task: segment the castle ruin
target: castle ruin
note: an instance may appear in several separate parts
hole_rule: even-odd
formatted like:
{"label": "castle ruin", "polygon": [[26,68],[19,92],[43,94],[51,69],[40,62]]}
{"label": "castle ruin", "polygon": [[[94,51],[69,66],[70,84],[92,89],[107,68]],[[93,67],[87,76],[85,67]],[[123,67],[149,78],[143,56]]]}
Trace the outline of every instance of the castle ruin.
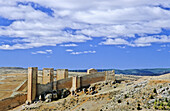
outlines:
{"label": "castle ruin", "polygon": [[37,82],[39,78],[38,75],[38,68],[36,67],[29,67],[28,70],[28,82],[27,101],[31,103],[35,100],[35,98],[42,94],[43,93],[49,91],[58,90],[66,88],[70,90],[70,92],[75,91],[79,88],[85,87],[91,84],[101,81],[115,81],[115,73],[113,69],[113,71],[97,72],[97,70],[93,69],[94,70],[90,69],[89,72],[89,74],[82,76],[76,76],[68,77],[68,69],[57,69],[56,72],[56,79],[54,76],[54,69],[52,68],[43,68],[42,77],[42,83],[39,83]]}

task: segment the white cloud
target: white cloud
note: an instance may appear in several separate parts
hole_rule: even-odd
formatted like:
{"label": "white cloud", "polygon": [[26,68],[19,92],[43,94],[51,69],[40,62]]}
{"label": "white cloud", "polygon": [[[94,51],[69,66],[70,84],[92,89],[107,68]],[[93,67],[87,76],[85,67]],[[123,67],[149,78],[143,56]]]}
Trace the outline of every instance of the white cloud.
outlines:
{"label": "white cloud", "polygon": [[52,54],[54,52],[51,50],[46,50],[44,51],[40,51],[32,52],[32,54]]}
{"label": "white cloud", "polygon": [[[150,36],[142,37],[138,38],[133,41],[130,42],[121,38],[112,39],[108,39],[105,41],[100,43],[100,44],[109,45],[125,45],[135,47],[142,47],[151,46],[152,43],[170,43],[170,36],[164,35],[156,35],[154,36]],[[169,46],[168,44],[167,46]]]}
{"label": "white cloud", "polygon": [[47,50],[45,51],[52,54],[53,51],[51,50]]}
{"label": "white cloud", "polygon": [[66,47],[75,47],[79,45],[75,44],[62,44],[59,46]]}
{"label": "white cloud", "polygon": [[168,45],[163,44],[165,45],[161,45],[160,47],[170,47],[169,43]]}
{"label": "white cloud", "polygon": [[[16,42],[12,45],[7,43],[3,43],[0,47],[0,49],[8,50],[21,49],[25,49],[37,47],[48,46],[56,46],[57,44],[66,44],[60,46],[66,46],[67,48],[66,43],[74,43],[85,42],[89,40],[93,40],[93,37],[99,37],[106,38],[106,41],[101,43],[104,45],[126,45],[134,47],[146,46],[150,46],[154,43],[169,43],[169,37],[162,37],[158,38],[154,37],[144,37],[148,34],[152,34],[155,35],[161,33],[163,29],[170,29],[170,10],[167,10],[160,7],[159,6],[170,8],[170,0],[106,0],[105,1],[93,0],[94,1],[88,0],[84,1],[80,0],[79,1],[75,0],[35,0],[0,0],[0,17],[2,17],[11,20],[16,20],[8,26],[0,26],[0,36],[4,36],[7,38],[13,38]],[[50,16],[46,13],[40,10],[34,9],[29,2],[37,3],[37,7],[39,5],[49,9],[53,11],[52,16]],[[73,35],[72,31],[66,31],[65,27],[72,29],[77,29]],[[28,5],[16,4],[19,2],[24,3],[28,3]],[[134,41],[129,41],[128,37],[129,38],[134,38]],[[135,35],[141,36],[138,39]]]}
{"label": "white cloud", "polygon": [[93,53],[93,54],[97,52],[95,51],[82,51],[78,52],[73,52],[69,54],[75,55],[84,54]]}
{"label": "white cloud", "polygon": [[127,47],[125,46],[117,46],[118,48],[125,49]]}
{"label": "white cloud", "polygon": [[65,50],[68,52],[72,52],[74,50],[70,49]]}
{"label": "white cloud", "polygon": [[158,52],[162,51],[162,49],[157,49]]}
{"label": "white cloud", "polygon": [[140,43],[138,44],[143,43],[147,43],[145,44],[150,43],[169,43],[170,41],[170,36],[164,35],[158,35],[154,36],[142,37],[141,37],[135,40],[134,43],[138,43],[136,44]]}
{"label": "white cloud", "polygon": [[91,44],[88,46],[93,47],[97,47],[97,45],[93,45]]}
{"label": "white cloud", "polygon": [[101,44],[108,45],[125,45],[129,44],[128,41],[125,40],[120,38],[115,38],[117,39],[108,39],[104,42],[99,43]]}

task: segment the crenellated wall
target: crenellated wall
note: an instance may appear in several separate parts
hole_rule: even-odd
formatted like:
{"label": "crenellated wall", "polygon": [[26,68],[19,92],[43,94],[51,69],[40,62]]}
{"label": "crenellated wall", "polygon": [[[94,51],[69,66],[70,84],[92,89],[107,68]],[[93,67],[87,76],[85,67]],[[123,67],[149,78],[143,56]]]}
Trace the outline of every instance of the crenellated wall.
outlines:
{"label": "crenellated wall", "polygon": [[[101,81],[115,80],[114,77],[114,71],[100,72],[98,72],[79,77],[80,76],[69,77],[68,79],[68,70],[66,69],[58,69],[58,74],[57,72],[58,78],[59,80],[54,81],[54,80],[55,79],[51,80],[50,75],[50,70],[52,70],[52,77],[53,75],[53,68],[44,68],[44,71],[47,70],[49,71],[47,73],[43,72],[48,76],[37,77],[41,80],[37,80],[36,87],[36,96],[38,96],[43,93],[46,92],[52,91],[53,90],[62,89],[66,88],[72,91],[73,90],[75,90],[79,88],[87,86],[93,83],[95,83]],[[28,91],[28,95],[32,95],[32,92],[30,91]],[[36,69],[37,68],[29,68],[29,70]],[[28,78],[28,80],[29,81],[33,81],[29,79],[34,79],[32,78]],[[42,82],[40,81],[45,80],[47,81]],[[45,78],[49,76],[49,79]],[[58,77],[62,76],[61,77],[61,78]],[[27,71],[29,72],[31,71]],[[49,82],[50,81],[52,82]],[[35,83],[34,84],[35,86]],[[45,83],[47,84],[44,84]],[[28,86],[29,88],[29,85]]]}

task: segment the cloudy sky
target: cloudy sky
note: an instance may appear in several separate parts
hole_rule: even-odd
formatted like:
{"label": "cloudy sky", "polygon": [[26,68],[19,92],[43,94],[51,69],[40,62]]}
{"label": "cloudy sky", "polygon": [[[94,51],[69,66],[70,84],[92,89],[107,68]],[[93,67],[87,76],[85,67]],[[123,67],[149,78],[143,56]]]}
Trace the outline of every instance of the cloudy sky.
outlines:
{"label": "cloudy sky", "polygon": [[0,0],[0,67],[5,66],[15,66],[24,67],[37,66],[40,68],[46,67],[63,68],[75,69],[92,68],[117,68],[121,69],[132,68],[147,68],[170,67],[170,0]]}

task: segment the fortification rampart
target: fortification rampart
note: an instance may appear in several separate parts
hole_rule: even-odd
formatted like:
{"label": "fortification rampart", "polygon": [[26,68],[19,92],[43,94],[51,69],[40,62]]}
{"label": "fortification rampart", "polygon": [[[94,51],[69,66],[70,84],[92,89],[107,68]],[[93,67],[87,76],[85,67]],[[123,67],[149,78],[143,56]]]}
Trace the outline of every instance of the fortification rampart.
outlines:
{"label": "fortification rampart", "polygon": [[95,74],[86,75],[81,77],[80,81],[81,87],[83,87],[91,84],[94,83],[101,81],[105,81],[105,72],[100,72],[99,74],[99,72]]}
{"label": "fortification rampart", "polygon": [[0,111],[6,111],[16,107],[24,103],[25,103],[25,102],[27,99],[27,94],[20,94],[22,95],[18,94],[20,95],[16,95],[13,97],[11,97],[0,100]]}
{"label": "fortification rampart", "polygon": [[18,87],[16,91],[21,91],[27,87],[27,94],[21,95],[16,95],[13,97],[5,99],[0,101],[1,106],[0,107],[2,109],[7,109],[15,107],[22,104],[27,100],[27,102],[31,103],[40,95],[46,92],[51,92],[49,91],[64,89],[66,88],[71,91],[74,91],[78,89],[100,81],[106,81],[111,80],[111,81],[115,80],[115,78],[114,71],[101,72],[97,72],[90,74],[89,74],[82,76],[73,76],[68,78],[68,69],[60,69],[56,71],[57,73],[56,78],[54,78],[54,72],[53,68],[44,68],[42,72],[42,76],[38,76],[38,68],[36,67],[29,67],[28,70],[28,80],[26,80]]}
{"label": "fortification rampart", "polygon": [[[45,92],[51,91],[53,90],[62,89],[66,88],[70,90],[70,91],[74,91],[79,88],[87,86],[93,83],[95,83],[101,81],[113,81],[115,80],[115,76],[114,71],[98,72],[94,69],[89,69],[91,70],[95,70],[95,73],[87,74],[89,75],[81,76],[82,77],[77,76],[69,77],[68,79],[68,69],[59,69],[56,71],[57,73],[55,81],[54,80],[54,69],[52,68],[44,68],[43,71],[43,76],[41,77],[38,77],[37,73],[38,68],[28,68],[28,94],[27,98],[28,102],[33,102],[31,101],[35,100],[35,96],[39,96],[39,95],[44,93]],[[38,78],[39,80],[37,80],[37,76]]]}

